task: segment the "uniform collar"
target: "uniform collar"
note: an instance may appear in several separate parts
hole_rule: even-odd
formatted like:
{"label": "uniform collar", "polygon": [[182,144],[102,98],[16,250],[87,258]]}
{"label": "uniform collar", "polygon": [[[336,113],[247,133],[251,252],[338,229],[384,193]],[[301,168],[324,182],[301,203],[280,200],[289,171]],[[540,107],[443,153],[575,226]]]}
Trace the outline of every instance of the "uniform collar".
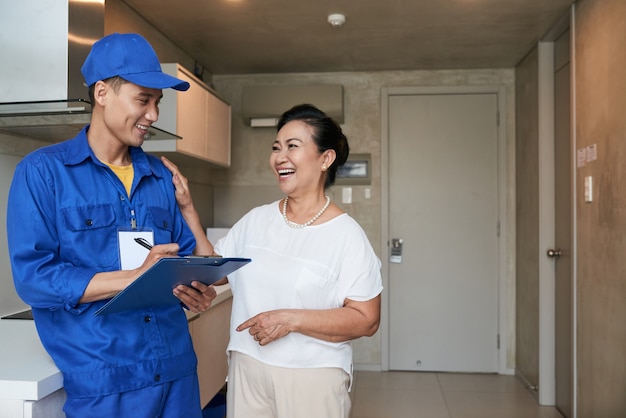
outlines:
{"label": "uniform collar", "polygon": [[[64,164],[70,166],[79,164],[90,158],[97,165],[105,166],[102,162],[98,160],[89,145],[87,138],[87,132],[90,125],[86,125],[81,130],[76,137],[67,142],[69,146],[65,159]],[[160,177],[159,171],[153,166],[153,161],[149,160],[142,148],[138,147],[128,147],[134,170],[136,176],[154,175]]]}

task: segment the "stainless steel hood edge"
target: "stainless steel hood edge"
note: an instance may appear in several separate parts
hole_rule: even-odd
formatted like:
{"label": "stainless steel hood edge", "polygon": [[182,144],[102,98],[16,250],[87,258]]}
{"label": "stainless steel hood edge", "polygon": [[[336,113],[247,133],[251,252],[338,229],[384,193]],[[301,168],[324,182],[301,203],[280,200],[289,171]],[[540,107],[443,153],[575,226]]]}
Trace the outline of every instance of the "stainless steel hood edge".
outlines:
{"label": "stainless steel hood edge", "polygon": [[[87,110],[83,111],[69,110],[63,113],[59,112],[49,114],[42,113],[14,115],[16,114],[10,114],[0,115],[0,132],[15,135],[24,136],[50,142],[57,142],[70,139],[77,135],[84,126],[90,123],[91,116],[91,112]],[[179,136],[154,126],[149,129],[150,136],[150,140],[178,140],[183,139]]]}

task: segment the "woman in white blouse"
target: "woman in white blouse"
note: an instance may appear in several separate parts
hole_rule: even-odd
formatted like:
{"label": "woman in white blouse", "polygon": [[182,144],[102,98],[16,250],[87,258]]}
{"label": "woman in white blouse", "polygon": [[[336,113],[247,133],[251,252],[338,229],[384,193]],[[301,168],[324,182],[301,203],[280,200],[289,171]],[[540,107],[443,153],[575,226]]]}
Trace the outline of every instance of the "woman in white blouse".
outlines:
{"label": "woman in white blouse", "polygon": [[306,104],[293,107],[282,115],[277,125],[278,135],[273,143],[269,161],[285,198],[253,209],[240,219],[213,247],[206,237],[188,191],[187,180],[170,161],[164,161],[173,173],[179,205],[196,238],[199,253],[251,258],[252,262],[227,277],[233,293],[230,341],[228,346],[229,366],[227,397],[227,417],[232,418],[292,418],[349,417],[350,405],[349,391],[352,375],[352,351],[350,340],[375,334],[380,319],[381,265],[364,232],[357,222],[332,202],[324,191],[334,183],[337,170],[347,159],[349,151],[347,140],[339,125],[317,108]]}

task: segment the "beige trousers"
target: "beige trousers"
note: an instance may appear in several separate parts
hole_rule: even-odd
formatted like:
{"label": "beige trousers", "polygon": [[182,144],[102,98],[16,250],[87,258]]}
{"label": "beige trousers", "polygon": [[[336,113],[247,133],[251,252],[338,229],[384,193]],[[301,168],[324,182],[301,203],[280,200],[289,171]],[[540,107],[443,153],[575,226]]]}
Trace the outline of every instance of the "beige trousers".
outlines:
{"label": "beige trousers", "polygon": [[244,354],[232,351],[230,357],[227,391],[227,418],[349,418],[351,403],[348,391],[350,380],[349,375],[340,368],[291,369],[266,365]]}

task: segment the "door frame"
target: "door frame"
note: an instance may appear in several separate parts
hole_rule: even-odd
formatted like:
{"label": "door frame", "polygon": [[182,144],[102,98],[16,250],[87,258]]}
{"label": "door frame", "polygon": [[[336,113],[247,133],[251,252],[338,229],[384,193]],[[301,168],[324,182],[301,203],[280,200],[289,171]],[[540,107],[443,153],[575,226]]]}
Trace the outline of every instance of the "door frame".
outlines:
{"label": "door frame", "polygon": [[554,261],[546,257],[546,249],[555,248],[555,205],[554,178],[555,172],[554,127],[555,123],[554,106],[554,42],[567,26],[570,31],[570,143],[571,153],[569,157],[571,162],[571,237],[572,323],[572,418],[577,418],[577,319],[576,315],[577,309],[577,275],[576,201],[577,197],[576,188],[577,169],[576,154],[576,134],[575,31],[575,4],[571,7],[538,44],[539,110],[539,155],[540,201],[539,278],[539,332],[540,336],[539,351],[539,360],[538,403],[551,406],[556,405],[556,340],[556,274]]}
{"label": "door frame", "polygon": [[[437,94],[496,94],[498,105],[497,125],[498,147],[497,156],[498,178],[497,182],[499,231],[497,270],[498,274],[498,333],[499,339],[498,362],[498,373],[514,375],[514,368],[508,366],[508,357],[514,362],[514,317],[515,307],[514,256],[514,236],[509,234],[510,222],[514,222],[514,176],[509,174],[509,168],[507,163],[506,122],[507,118],[506,107],[506,91],[504,85],[460,85],[458,86],[429,86],[385,87],[381,89],[381,221],[382,276],[384,289],[389,288],[389,179],[389,97],[400,95]],[[381,368],[385,371],[389,371],[390,340],[389,291],[383,291],[381,303]]]}

